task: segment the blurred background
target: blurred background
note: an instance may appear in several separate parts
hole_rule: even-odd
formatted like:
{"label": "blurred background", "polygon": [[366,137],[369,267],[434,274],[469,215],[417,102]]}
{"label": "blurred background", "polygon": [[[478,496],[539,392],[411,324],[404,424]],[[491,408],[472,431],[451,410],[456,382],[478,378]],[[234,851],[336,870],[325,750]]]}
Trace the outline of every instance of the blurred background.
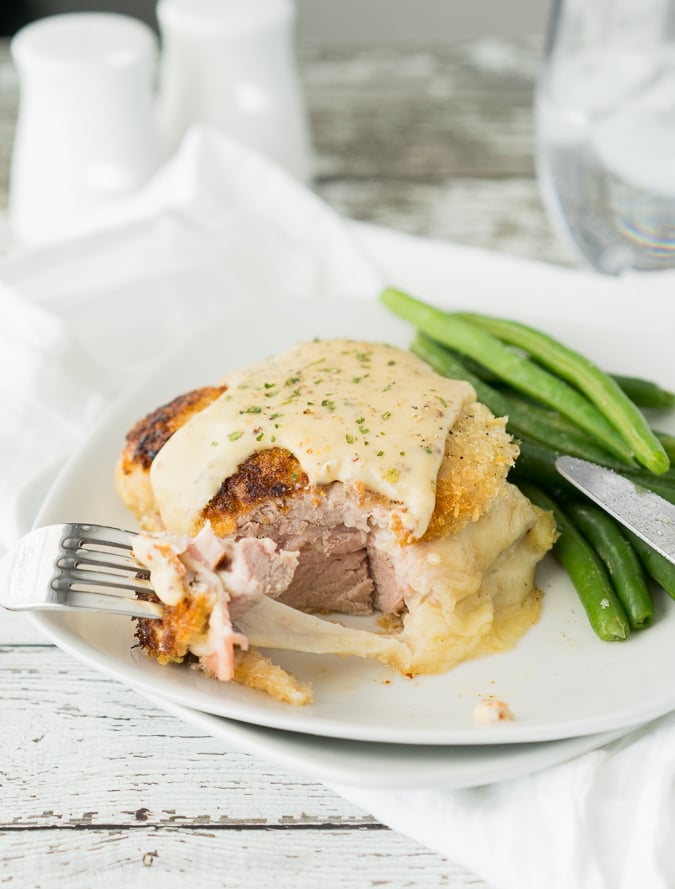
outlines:
{"label": "blurred background", "polygon": [[[333,40],[337,43],[380,40],[384,43],[441,42],[473,38],[486,35],[521,36],[540,34],[543,29],[548,7],[546,0],[473,0],[469,3],[458,0],[298,0],[298,32],[301,39]],[[18,28],[34,18],[69,11],[95,10],[114,11],[137,16],[154,25],[155,0],[55,0],[0,0],[0,36],[10,36]]]}
{"label": "blurred background", "polygon": [[[559,262],[566,261],[566,253],[552,236],[541,202],[535,178],[532,110],[534,82],[541,63],[544,30],[551,0],[297,0],[298,60],[315,153],[314,188],[320,197],[344,216],[427,237],[434,237]],[[7,201],[8,176],[18,98],[18,84],[9,59],[8,37],[29,21],[57,13],[96,10],[133,15],[155,26],[156,0],[0,0],[0,206]],[[233,8],[250,0],[222,0]]]}

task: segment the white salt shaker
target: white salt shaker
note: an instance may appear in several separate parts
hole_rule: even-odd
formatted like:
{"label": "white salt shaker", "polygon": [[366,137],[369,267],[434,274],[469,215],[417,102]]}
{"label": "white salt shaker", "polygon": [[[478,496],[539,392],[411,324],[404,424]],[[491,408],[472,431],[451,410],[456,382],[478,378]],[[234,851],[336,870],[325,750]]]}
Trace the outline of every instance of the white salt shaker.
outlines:
{"label": "white salt shaker", "polygon": [[209,124],[256,149],[281,165],[302,182],[310,181],[312,164],[308,123],[293,52],[295,8],[291,0],[158,0],[157,13],[162,41],[158,107],[159,120],[167,150],[173,153],[189,126],[199,123]]}
{"label": "white salt shaker", "polygon": [[32,23],[17,33],[11,43],[11,52],[19,75],[20,100],[10,177],[9,215],[12,232],[18,241],[31,246],[69,233],[92,211],[97,211],[114,198],[133,192],[153,173],[161,159],[154,104],[158,41],[152,30],[134,17],[104,13],[75,13],[51,16]]}

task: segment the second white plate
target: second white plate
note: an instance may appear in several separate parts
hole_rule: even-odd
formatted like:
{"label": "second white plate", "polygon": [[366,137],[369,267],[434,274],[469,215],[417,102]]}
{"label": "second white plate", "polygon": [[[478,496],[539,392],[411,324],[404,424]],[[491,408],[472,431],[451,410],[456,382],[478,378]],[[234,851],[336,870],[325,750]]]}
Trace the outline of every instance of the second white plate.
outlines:
{"label": "second white plate", "polygon": [[439,746],[373,743],[282,731],[227,719],[178,705],[166,699],[149,696],[155,705],[205,733],[221,740],[225,745],[260,757],[273,764],[308,778],[330,784],[372,789],[395,790],[430,788],[456,789],[473,787],[520,777],[564,762],[612,742],[625,734],[624,730],[540,743]]}

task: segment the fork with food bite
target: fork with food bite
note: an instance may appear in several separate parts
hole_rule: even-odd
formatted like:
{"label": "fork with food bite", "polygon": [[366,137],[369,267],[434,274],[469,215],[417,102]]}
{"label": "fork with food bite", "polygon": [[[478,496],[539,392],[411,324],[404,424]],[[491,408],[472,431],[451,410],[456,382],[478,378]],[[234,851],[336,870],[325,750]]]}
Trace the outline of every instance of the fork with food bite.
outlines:
{"label": "fork with food bite", "polygon": [[65,523],[37,528],[25,535],[0,562],[0,605],[11,610],[74,610],[116,613],[133,617],[158,618],[162,616],[163,605],[136,596],[152,593],[149,572],[141,566],[131,553],[135,532],[95,524]]}

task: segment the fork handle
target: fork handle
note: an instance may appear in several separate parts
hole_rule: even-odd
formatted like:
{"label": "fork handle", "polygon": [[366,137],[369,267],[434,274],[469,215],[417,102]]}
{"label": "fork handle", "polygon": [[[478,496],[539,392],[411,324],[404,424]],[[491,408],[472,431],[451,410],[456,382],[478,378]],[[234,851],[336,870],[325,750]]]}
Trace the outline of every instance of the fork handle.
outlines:
{"label": "fork handle", "polygon": [[31,610],[44,604],[50,604],[36,598],[35,590],[49,590],[53,571],[53,559],[59,548],[63,525],[53,525],[45,528],[33,530],[20,540],[0,561],[0,602],[7,610]]}

